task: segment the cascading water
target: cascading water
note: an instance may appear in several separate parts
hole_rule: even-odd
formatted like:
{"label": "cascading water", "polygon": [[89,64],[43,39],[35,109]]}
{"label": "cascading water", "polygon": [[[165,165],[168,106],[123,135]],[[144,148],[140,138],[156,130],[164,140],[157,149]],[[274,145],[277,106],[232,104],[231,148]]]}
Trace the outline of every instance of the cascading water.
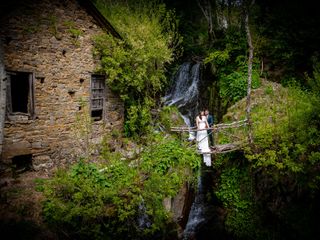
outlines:
{"label": "cascading water", "polygon": [[201,174],[198,178],[198,187],[196,196],[191,208],[188,219],[188,221],[183,234],[183,239],[185,240],[194,239],[195,237],[195,233],[197,228],[201,223],[205,222],[204,209],[204,205],[201,203],[203,202],[205,197],[205,193],[203,187],[203,180],[201,176]]}
{"label": "cascading water", "polygon": [[[200,67],[200,63],[183,63],[180,67],[174,77],[174,84],[169,94],[164,97],[165,106],[176,105],[185,122],[189,126],[194,126],[195,118],[199,110],[199,84],[201,76]],[[210,208],[206,197],[210,194],[211,188],[206,186],[208,182],[210,187],[210,181],[204,180],[204,178],[207,178],[212,175],[212,169],[203,166],[199,175],[198,187],[196,195],[189,214],[188,220],[183,235],[183,240],[198,239],[195,235],[199,235],[197,232],[211,219],[213,214],[208,215],[209,211],[215,208]],[[193,140],[195,136],[190,135],[189,140]],[[210,157],[210,163],[211,161],[211,155]],[[205,238],[198,238],[203,239]]]}
{"label": "cascading water", "polygon": [[213,226],[212,221],[217,215],[215,212],[216,208],[214,205],[212,193],[212,169],[206,168],[208,167],[203,166],[198,177],[198,187],[196,195],[190,211],[187,224],[183,233],[183,240],[192,240],[196,239],[199,240],[208,239],[212,239],[212,236],[207,234]]}
{"label": "cascading water", "polygon": [[167,106],[175,105],[179,110],[185,122],[189,126],[194,125],[194,120],[198,110],[199,102],[199,93],[198,86],[200,78],[200,63],[193,64],[188,62],[181,65],[174,77],[174,83],[172,88],[169,94],[164,97],[164,101]]}
{"label": "cascading water", "polygon": [[[195,121],[195,117],[199,111],[199,83],[201,78],[200,69],[200,63],[193,64],[188,62],[181,65],[176,74],[174,78],[174,84],[172,89],[170,93],[164,97],[165,105],[169,106],[174,105],[178,108],[187,126],[192,127]],[[203,159],[205,163],[209,166],[211,166],[211,154],[203,154]],[[194,132],[189,132],[189,140],[194,140],[195,136]],[[199,141],[199,147],[202,145],[203,141],[208,141],[207,136]],[[206,152],[210,151],[207,145],[205,149],[200,148],[200,151]]]}
{"label": "cascading water", "polygon": [[138,213],[139,213],[138,216],[139,216],[137,220],[138,226],[141,230],[147,229],[151,227],[152,224],[150,220],[148,214],[147,216],[145,204],[142,198],[142,202],[139,204]]}

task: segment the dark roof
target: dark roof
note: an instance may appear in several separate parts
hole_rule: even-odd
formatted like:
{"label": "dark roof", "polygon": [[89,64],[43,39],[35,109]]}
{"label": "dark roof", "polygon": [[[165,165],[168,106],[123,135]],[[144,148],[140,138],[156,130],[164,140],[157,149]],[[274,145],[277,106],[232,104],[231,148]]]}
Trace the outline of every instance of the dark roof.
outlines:
{"label": "dark roof", "polygon": [[[89,14],[96,20],[100,27],[101,27],[105,30],[106,30],[110,33],[115,37],[122,39],[120,35],[114,28],[111,24],[101,13],[95,6],[91,0],[74,0],[76,1],[86,10],[88,14]],[[18,6],[22,3],[25,5],[29,2],[34,2],[31,0],[0,0],[0,20],[15,9]]]}

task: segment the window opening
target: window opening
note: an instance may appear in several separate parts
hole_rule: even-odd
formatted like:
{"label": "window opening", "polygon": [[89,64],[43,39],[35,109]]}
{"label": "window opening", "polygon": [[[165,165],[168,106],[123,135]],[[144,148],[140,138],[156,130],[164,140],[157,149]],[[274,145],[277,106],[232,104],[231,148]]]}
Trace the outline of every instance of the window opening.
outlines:
{"label": "window opening", "polygon": [[105,76],[103,75],[92,75],[91,84],[91,116],[94,121],[98,121],[103,119],[103,113],[105,97]]}
{"label": "window opening", "polygon": [[11,92],[12,108],[12,112],[19,112],[28,113],[29,92],[29,74],[25,73],[19,73],[19,74],[11,76]]}
{"label": "window opening", "polygon": [[27,114],[32,115],[34,111],[33,108],[34,104],[33,95],[33,74],[24,72],[8,72],[7,91],[7,107],[10,114],[24,113]]}

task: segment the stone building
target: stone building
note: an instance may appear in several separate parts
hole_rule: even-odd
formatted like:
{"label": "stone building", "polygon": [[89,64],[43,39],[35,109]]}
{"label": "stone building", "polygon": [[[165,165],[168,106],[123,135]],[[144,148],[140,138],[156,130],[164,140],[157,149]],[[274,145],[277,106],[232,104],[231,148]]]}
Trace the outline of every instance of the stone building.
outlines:
{"label": "stone building", "polygon": [[93,39],[97,35],[107,31],[116,37],[120,37],[113,27],[100,13],[89,0],[13,0],[5,5],[1,4],[1,9],[0,22],[0,143],[1,164],[8,166],[12,164],[21,167],[32,165],[35,169],[48,168],[72,161],[82,155],[91,153],[93,144],[100,142],[105,132],[117,130],[121,130],[123,126],[123,104],[118,96],[111,92],[105,84],[105,76],[95,73],[99,65],[99,59],[94,58],[93,49]]}

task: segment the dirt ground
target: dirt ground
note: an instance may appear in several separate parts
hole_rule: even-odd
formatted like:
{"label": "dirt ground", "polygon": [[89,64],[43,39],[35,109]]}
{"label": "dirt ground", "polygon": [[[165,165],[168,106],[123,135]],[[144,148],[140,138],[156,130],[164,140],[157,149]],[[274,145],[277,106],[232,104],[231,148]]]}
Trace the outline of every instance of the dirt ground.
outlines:
{"label": "dirt ground", "polygon": [[57,239],[57,237],[48,229],[43,221],[41,213],[42,206],[42,202],[44,199],[41,189],[41,183],[49,178],[49,173],[44,171],[36,171],[30,170],[18,174],[14,174],[10,171],[0,174],[0,227],[1,239],[34,239],[38,240],[43,239]]}

